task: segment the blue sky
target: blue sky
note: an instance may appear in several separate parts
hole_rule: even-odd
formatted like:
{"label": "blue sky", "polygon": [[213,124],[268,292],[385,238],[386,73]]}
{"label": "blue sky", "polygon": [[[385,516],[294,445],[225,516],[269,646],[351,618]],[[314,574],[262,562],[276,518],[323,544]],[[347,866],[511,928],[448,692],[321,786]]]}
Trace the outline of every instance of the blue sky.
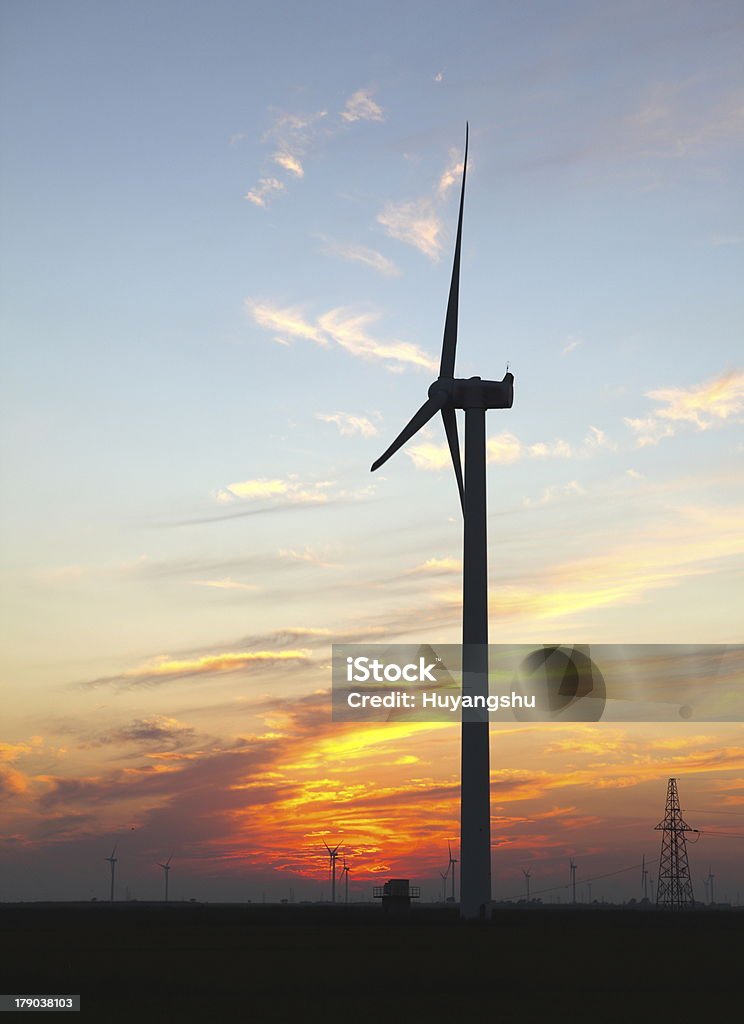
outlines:
{"label": "blue sky", "polygon": [[[193,715],[223,739],[231,727],[193,706],[193,676],[228,700],[251,691],[244,660],[226,682],[208,658],[295,645],[298,630],[318,646],[342,635],[457,640],[460,540],[457,497],[436,424],[372,478],[368,468],[422,401],[438,358],[450,272],[465,121],[470,129],[457,373],[501,378],[508,359],[516,378],[514,409],[490,414],[491,632],[502,641],[712,642],[737,640],[741,563],[740,459],[744,379],[741,370],[744,94],[740,58],[744,21],[739,3],[140,3],[122,4],[5,3],[2,14],[3,384],[4,546],[10,744],[41,734],[53,746],[16,754],[31,789],[43,790],[71,720],[80,733],[122,729],[130,717]],[[76,685],[93,679],[146,678],[154,661],[196,664],[163,695],[158,688],[102,700]],[[81,777],[92,770],[82,745],[69,771]],[[279,674],[270,685],[293,693],[298,683]],[[318,663],[307,686],[328,683]]]}

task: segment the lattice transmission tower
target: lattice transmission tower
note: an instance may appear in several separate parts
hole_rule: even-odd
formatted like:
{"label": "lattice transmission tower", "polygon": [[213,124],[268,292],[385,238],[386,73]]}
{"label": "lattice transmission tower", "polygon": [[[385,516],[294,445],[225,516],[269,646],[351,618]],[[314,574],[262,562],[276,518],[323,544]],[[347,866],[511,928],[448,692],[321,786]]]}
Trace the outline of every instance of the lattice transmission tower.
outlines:
{"label": "lattice transmission tower", "polygon": [[659,867],[656,900],[656,906],[671,909],[692,909],[695,905],[689,867],[685,833],[699,831],[691,828],[682,817],[676,779],[670,777],[668,784],[664,819],[654,828],[663,832]]}

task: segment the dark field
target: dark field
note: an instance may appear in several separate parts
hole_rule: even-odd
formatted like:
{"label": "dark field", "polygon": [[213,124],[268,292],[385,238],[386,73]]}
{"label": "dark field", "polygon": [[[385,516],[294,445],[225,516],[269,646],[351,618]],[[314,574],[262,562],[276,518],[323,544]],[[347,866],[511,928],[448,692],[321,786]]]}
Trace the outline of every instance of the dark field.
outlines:
{"label": "dark field", "polygon": [[744,963],[744,911],[697,911],[681,914],[619,909],[559,908],[497,910],[489,925],[462,926],[451,909],[418,907],[402,921],[386,921],[379,907],[258,906],[126,904],[0,905],[0,994],[81,994],[82,1016],[95,1021],[249,1021],[253,1022],[326,1021],[344,1022],[493,1021],[587,1020],[640,1022],[664,1015],[682,1022],[736,1019],[742,1006]]}

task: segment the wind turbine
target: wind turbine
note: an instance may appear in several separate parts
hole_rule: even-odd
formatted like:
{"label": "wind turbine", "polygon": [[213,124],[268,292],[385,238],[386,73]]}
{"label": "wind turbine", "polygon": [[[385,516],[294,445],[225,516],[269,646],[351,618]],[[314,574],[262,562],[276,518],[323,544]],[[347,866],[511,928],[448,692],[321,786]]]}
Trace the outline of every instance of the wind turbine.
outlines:
{"label": "wind turbine", "polygon": [[706,888],[709,892],[709,904],[713,905],[714,901],[714,877],[715,877],[712,873],[712,868],[709,864],[709,873],[708,877],[705,881]]}
{"label": "wind turbine", "polygon": [[447,870],[443,873],[441,872],[439,873],[442,880],[442,897],[443,903],[446,903],[446,883],[449,873],[449,863]]}
{"label": "wind turbine", "polygon": [[170,862],[172,858],[173,854],[171,854],[165,863],[159,863],[158,867],[159,866],[164,869],[165,885],[165,902],[168,902],[169,896],[169,880]]}
{"label": "wind turbine", "polygon": [[[439,376],[428,388],[428,398],[391,445],[370,468],[375,472],[437,413],[441,414],[455,473],[464,519],[463,570],[463,654],[462,661],[463,695],[488,697],[488,591],[486,493],[486,410],[511,408],[513,401],[513,375],[507,371],[502,381],[483,380],[479,377],[460,379],[454,377],[458,319],[461,242],[469,131],[466,126],[465,154],[454,259],[444,330]],[[461,742],[461,916],[467,918],[485,917],[491,900],[489,720],[487,712],[463,708]],[[457,409],[465,409],[465,476],[463,481],[456,413]]]}
{"label": "wind turbine", "polygon": [[341,843],[340,843],[334,848],[329,847],[324,839],[324,846],[325,846],[330,858],[329,870],[331,878],[332,892],[332,903],[336,903],[336,861]]}
{"label": "wind turbine", "polygon": [[[456,879],[456,869],[457,859],[453,858],[450,841],[448,840],[449,859],[448,872],[451,867],[452,875],[452,894],[451,898],[453,903],[457,901],[455,895],[456,887],[455,883]],[[462,884],[462,877],[461,879],[461,886]]]}
{"label": "wind turbine", "polygon": [[343,858],[342,873],[344,880],[345,891],[344,894],[344,901],[347,905],[349,901],[348,896],[348,878],[350,869],[346,861],[346,857]]}
{"label": "wind turbine", "polygon": [[526,897],[528,903],[530,900],[530,883],[531,873],[527,870],[523,870],[523,874],[525,878],[526,884]]}
{"label": "wind turbine", "polygon": [[570,864],[571,883],[572,895],[572,904],[576,904],[576,870],[577,866],[571,857]]}
{"label": "wind turbine", "polygon": [[114,856],[119,843],[116,843],[109,858],[103,858],[110,863],[111,871],[110,896],[110,901],[114,901],[115,871],[115,866],[118,859]]}

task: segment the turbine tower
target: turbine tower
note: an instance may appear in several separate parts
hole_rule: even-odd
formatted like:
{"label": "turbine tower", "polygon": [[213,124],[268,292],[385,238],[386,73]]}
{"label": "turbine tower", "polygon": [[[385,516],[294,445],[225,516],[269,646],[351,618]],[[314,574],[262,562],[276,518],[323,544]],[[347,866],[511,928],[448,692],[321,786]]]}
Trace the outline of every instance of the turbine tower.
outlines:
{"label": "turbine tower", "polygon": [[442,880],[442,899],[443,903],[446,903],[446,882],[448,877],[449,871],[449,864],[447,869],[444,873],[440,872],[440,876]]}
{"label": "turbine tower", "polygon": [[523,870],[523,874],[525,879],[526,885],[526,899],[528,903],[530,900],[530,882],[531,874],[529,870]]}
{"label": "turbine tower", "polygon": [[709,864],[709,874],[706,880],[706,887],[709,892],[709,904],[714,904],[714,876],[712,872],[712,868]]}
{"label": "turbine tower", "polygon": [[329,870],[331,881],[332,895],[331,902],[335,904],[336,900],[336,860],[338,855],[338,851],[340,847],[340,843],[334,848],[329,847],[324,839],[324,845],[329,855]]}
{"label": "turbine tower", "polygon": [[658,875],[656,899],[656,906],[671,909],[685,909],[694,907],[694,899],[686,845],[686,833],[698,831],[691,828],[682,817],[676,778],[669,778],[664,819],[654,828],[663,832]]}
{"label": "turbine tower", "polygon": [[115,880],[115,866],[118,859],[114,856],[118,845],[118,843],[116,843],[109,858],[103,858],[110,863],[111,874],[110,891],[110,901],[114,902]]}
{"label": "turbine tower", "polygon": [[168,902],[169,898],[169,878],[170,864],[173,854],[171,854],[165,863],[159,863],[159,866],[164,869],[165,891],[165,902]]}
{"label": "turbine tower", "polygon": [[[456,902],[456,869],[457,859],[453,858],[450,841],[448,840],[449,861],[448,872],[451,868],[452,875],[451,888],[451,898],[453,903]],[[461,886],[462,884],[462,877],[461,879]]]}
{"label": "turbine tower", "polygon": [[576,904],[576,870],[577,866],[572,858],[570,861],[571,887],[572,891],[572,904]]}
{"label": "turbine tower", "polygon": [[[428,398],[371,469],[378,469],[437,413],[441,414],[455,473],[464,519],[463,568],[463,634],[462,677],[463,695],[488,697],[488,594],[486,490],[486,410],[511,408],[513,401],[513,375],[507,372],[501,381],[454,377],[458,319],[461,242],[469,131],[466,126],[465,154],[454,259],[444,330],[439,375],[428,389]],[[463,708],[461,734],[461,916],[468,919],[485,918],[490,907],[491,885],[489,720],[487,711]],[[465,476],[463,481],[456,413],[457,408],[465,410]]]}
{"label": "turbine tower", "polygon": [[350,869],[346,862],[346,858],[344,856],[343,861],[342,870],[342,874],[344,878],[344,901],[347,905],[349,901],[348,896],[348,888],[349,880],[348,878]]}

